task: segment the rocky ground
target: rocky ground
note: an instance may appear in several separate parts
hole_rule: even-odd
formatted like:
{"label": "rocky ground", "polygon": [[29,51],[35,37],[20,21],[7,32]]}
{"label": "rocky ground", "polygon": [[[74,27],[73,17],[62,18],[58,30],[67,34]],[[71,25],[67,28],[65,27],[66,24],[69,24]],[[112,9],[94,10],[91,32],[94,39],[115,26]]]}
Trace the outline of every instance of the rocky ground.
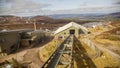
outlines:
{"label": "rocky ground", "polygon": [[[16,53],[1,57],[0,58],[0,66],[5,66],[3,64],[5,63],[6,65],[6,59],[8,63],[9,61],[9,64],[12,64],[18,67],[23,68],[25,68],[23,67],[20,66],[26,66],[24,67],[27,68],[40,68],[43,63],[40,58],[39,55],[39,51],[40,47],[44,45],[50,41],[51,40],[49,40],[45,42],[37,45],[37,46],[33,48],[29,48],[29,47],[21,49],[17,52]],[[14,58],[15,62],[13,60]]]}

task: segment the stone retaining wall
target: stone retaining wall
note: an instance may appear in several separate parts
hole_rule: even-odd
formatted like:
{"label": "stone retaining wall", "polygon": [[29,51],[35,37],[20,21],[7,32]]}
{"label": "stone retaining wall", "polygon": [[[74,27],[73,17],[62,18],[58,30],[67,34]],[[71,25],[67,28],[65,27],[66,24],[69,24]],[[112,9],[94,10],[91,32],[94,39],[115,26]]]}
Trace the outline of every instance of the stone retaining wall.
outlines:
{"label": "stone retaining wall", "polygon": [[86,38],[82,39],[79,40],[84,43],[94,51],[97,53],[95,53],[96,57],[101,55],[101,51],[94,45],[98,45],[90,40],[92,39]]}

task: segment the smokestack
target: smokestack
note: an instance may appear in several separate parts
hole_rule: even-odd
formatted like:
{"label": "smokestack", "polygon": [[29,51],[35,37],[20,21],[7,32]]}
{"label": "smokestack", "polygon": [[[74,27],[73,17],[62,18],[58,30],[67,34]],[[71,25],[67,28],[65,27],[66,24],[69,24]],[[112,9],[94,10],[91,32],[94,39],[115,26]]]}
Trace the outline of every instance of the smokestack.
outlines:
{"label": "smokestack", "polygon": [[36,24],[36,20],[34,18],[33,22],[34,26],[34,31],[38,30],[37,29]]}
{"label": "smokestack", "polygon": [[37,30],[35,21],[34,23],[34,31],[36,31]]}

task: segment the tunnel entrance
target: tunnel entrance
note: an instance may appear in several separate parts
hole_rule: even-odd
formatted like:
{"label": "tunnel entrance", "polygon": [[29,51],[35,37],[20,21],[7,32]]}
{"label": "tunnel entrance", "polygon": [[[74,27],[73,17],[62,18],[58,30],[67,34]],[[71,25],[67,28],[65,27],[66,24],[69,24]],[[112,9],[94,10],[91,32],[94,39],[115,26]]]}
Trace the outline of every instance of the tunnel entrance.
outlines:
{"label": "tunnel entrance", "polygon": [[70,29],[70,34],[75,34],[75,30],[73,28],[71,31]]}

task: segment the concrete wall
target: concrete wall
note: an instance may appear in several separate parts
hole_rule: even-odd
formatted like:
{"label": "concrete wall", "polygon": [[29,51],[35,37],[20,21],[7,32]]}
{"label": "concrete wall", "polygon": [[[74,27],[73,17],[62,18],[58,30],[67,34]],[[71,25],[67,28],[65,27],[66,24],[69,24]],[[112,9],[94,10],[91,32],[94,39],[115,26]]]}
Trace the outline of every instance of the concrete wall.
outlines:
{"label": "concrete wall", "polygon": [[1,51],[5,51],[9,52],[12,46],[14,47],[12,48],[17,47],[18,41],[19,43],[20,37],[19,32],[3,32],[5,33],[0,33],[0,41]]}
{"label": "concrete wall", "polygon": [[86,38],[83,39],[80,39],[80,41],[84,43],[94,51],[96,52],[96,57],[101,55],[101,51],[94,45],[98,45],[90,40],[92,39]]}

